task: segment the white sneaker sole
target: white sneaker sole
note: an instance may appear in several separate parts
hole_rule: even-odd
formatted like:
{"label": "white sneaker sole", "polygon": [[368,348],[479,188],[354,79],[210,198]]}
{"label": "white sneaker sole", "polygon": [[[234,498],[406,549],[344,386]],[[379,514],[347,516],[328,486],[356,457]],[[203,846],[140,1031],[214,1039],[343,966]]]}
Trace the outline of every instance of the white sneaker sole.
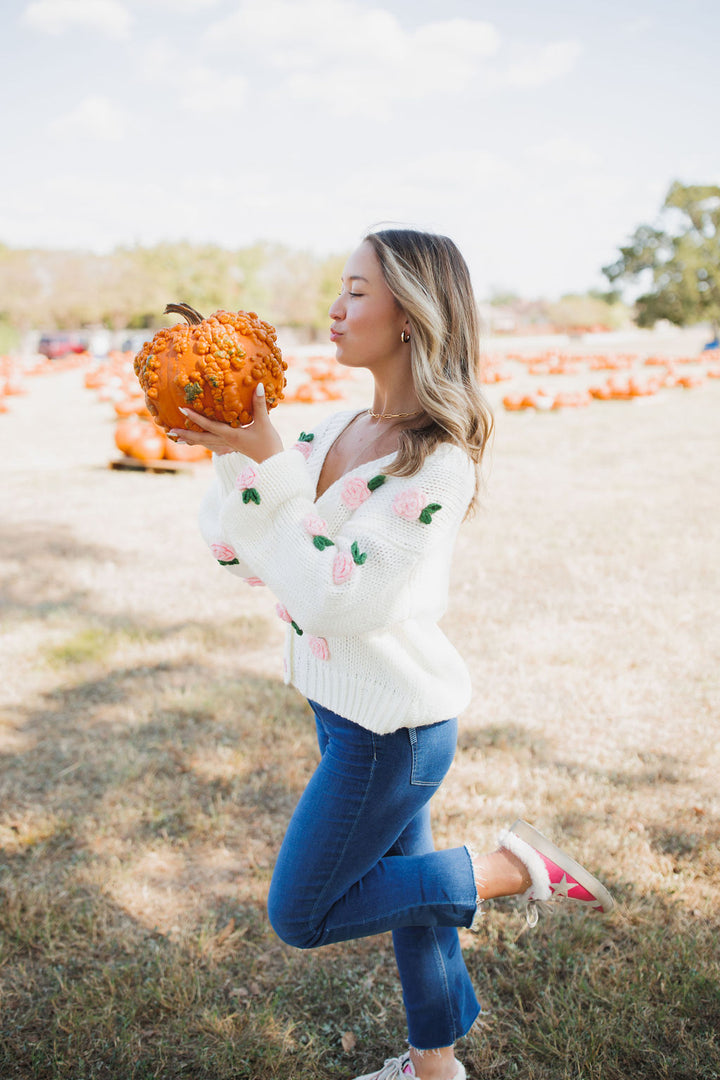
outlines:
{"label": "white sneaker sole", "polygon": [[[601,882],[533,826],[519,818],[511,827],[509,831],[523,840],[537,851],[551,860],[564,871],[570,874],[582,887],[596,898],[598,904],[592,904],[587,900],[585,904],[606,914],[614,907],[614,901],[609,892]],[[583,903],[570,897],[576,903]]]}
{"label": "white sneaker sole", "polygon": [[[382,1080],[383,1075],[387,1076],[387,1067],[390,1063],[394,1064],[398,1059],[389,1059],[381,1070],[377,1071],[354,1078],[354,1080]],[[464,1066],[456,1058],[457,1070],[452,1080],[467,1080],[466,1072]],[[411,1080],[411,1074],[407,1074],[399,1073],[400,1077],[407,1075],[408,1080]],[[397,1071],[392,1075],[398,1076]]]}

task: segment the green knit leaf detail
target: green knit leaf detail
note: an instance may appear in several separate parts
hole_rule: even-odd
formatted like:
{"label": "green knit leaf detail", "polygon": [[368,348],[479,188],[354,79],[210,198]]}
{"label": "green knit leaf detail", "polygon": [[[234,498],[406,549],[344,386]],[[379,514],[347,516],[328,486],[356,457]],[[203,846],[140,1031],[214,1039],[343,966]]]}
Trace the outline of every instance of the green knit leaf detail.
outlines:
{"label": "green knit leaf detail", "polygon": [[258,505],[260,504],[260,496],[258,492],[255,488],[247,488],[242,491],[242,499],[245,504],[252,502]]}
{"label": "green knit leaf detail", "polygon": [[431,503],[426,506],[421,512],[419,516],[419,520],[427,525],[433,521],[432,515],[442,508],[441,504]]}
{"label": "green knit leaf detail", "polygon": [[334,542],[327,537],[320,535],[315,535],[313,538],[313,543],[316,548],[321,551],[330,546],[334,546]]}
{"label": "green knit leaf detail", "polygon": [[382,474],[378,474],[378,475],[370,479],[367,484],[369,490],[373,491],[380,487],[384,482],[385,484],[386,476]]}
{"label": "green knit leaf detail", "polygon": [[301,442],[308,442],[308,443],[313,441],[315,437],[313,433],[306,433],[303,431],[299,436],[298,441]]}
{"label": "green knit leaf detail", "polygon": [[239,565],[239,560],[237,558],[230,560],[217,560],[221,566],[226,566]]}
{"label": "green knit leaf detail", "polygon": [[351,546],[351,552],[355,565],[363,565],[367,559],[367,553],[361,553],[357,541],[354,541]]}
{"label": "green knit leaf detail", "polygon": [[295,631],[298,636],[302,636],[303,634],[303,630],[293,621],[291,621],[291,625],[292,627]]}

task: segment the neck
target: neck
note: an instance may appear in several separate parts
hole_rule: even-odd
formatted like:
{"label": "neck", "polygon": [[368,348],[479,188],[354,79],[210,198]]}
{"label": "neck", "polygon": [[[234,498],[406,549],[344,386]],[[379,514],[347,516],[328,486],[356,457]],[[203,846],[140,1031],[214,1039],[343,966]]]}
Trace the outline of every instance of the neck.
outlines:
{"label": "neck", "polygon": [[376,377],[372,406],[367,410],[373,420],[396,419],[408,419],[418,415],[423,411],[410,378],[405,377],[392,384],[381,383]]}

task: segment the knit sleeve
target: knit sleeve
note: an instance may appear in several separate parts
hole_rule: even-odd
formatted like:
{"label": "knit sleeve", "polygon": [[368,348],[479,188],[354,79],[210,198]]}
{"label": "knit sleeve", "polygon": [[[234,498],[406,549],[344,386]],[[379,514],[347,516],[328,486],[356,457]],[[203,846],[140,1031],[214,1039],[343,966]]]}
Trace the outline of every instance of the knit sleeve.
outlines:
{"label": "knit sleeve", "polygon": [[253,571],[240,555],[238,551],[228,540],[224,533],[220,520],[223,496],[219,481],[216,477],[202,500],[199,513],[199,525],[201,534],[218,563],[232,574],[240,577],[252,585],[265,584]]}
{"label": "knit sleeve", "polygon": [[270,587],[296,625],[313,635],[350,635],[374,630],[407,617],[407,580],[422,560],[434,550],[452,545],[471,498],[475,473],[469,460],[460,450],[447,446],[429,456],[420,472],[411,478],[379,475],[366,482],[355,477],[343,490],[349,494],[331,522],[323,521],[303,455],[294,449],[281,452],[260,464],[246,465],[233,454],[215,459],[215,466],[223,498],[219,516],[223,535],[231,546],[241,552],[255,573]]}

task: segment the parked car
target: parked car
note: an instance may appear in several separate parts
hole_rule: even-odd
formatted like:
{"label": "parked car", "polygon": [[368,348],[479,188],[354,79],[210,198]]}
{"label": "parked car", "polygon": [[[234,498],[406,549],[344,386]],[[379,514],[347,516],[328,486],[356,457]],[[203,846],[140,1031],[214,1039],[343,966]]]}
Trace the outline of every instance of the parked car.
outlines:
{"label": "parked car", "polygon": [[55,332],[42,335],[39,341],[37,351],[50,359],[58,359],[70,353],[81,353],[87,350],[88,342],[76,333],[66,332]]}

